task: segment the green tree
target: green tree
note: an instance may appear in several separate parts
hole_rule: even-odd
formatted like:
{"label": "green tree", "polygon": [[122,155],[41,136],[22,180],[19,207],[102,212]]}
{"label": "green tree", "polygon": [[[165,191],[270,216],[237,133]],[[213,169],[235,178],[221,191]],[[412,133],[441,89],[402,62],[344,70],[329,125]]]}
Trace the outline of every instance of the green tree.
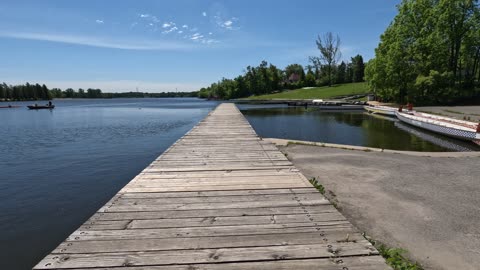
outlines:
{"label": "green tree", "polygon": [[316,80],[315,75],[313,71],[311,66],[308,66],[307,69],[307,73],[305,77],[305,86],[309,87],[313,87],[316,86]]}
{"label": "green tree", "polygon": [[71,88],[69,88],[65,90],[64,93],[66,98],[74,98],[75,94],[75,91]]}
{"label": "green tree", "polygon": [[42,97],[43,95],[46,100],[51,100],[52,98],[52,96],[49,91],[45,84],[43,84],[42,87]]}
{"label": "green tree", "polygon": [[337,84],[341,84],[346,82],[346,78],[347,66],[343,60],[337,68],[336,78],[336,82]]}
{"label": "green tree", "polygon": [[480,19],[478,1],[474,0],[403,0],[398,7],[398,14],[382,36],[374,58],[367,65],[365,74],[369,87],[380,97],[400,102],[407,101],[426,104],[431,103],[449,103],[476,95],[475,86],[476,78],[480,78],[479,68],[480,56]]}
{"label": "green tree", "polygon": [[4,100],[6,97],[6,89],[4,88],[4,84],[0,84],[0,100]]}
{"label": "green tree", "polygon": [[363,57],[360,55],[356,55],[356,56],[351,58],[353,70],[353,76],[352,81],[355,82],[363,82],[364,80],[364,74],[365,66],[363,61]]}
{"label": "green tree", "polygon": [[334,36],[331,32],[328,32],[322,36],[324,37],[317,36],[316,45],[320,52],[320,57],[310,57],[311,60],[315,65],[319,66],[322,64],[326,67],[327,71],[328,81],[330,87],[333,83],[334,76],[333,75],[334,69],[337,63],[341,57],[340,46],[341,42],[338,35]]}

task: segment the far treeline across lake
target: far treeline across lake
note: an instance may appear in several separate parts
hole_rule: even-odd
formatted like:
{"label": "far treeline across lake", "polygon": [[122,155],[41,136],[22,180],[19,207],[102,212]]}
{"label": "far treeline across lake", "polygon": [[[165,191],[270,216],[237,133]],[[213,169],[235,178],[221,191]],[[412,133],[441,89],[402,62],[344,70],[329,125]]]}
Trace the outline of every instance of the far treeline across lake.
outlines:
{"label": "far treeline across lake", "polygon": [[49,89],[44,83],[43,85],[26,83],[21,85],[14,85],[0,84],[0,101],[13,101],[36,100],[50,100],[54,98],[141,98],[148,97],[152,98],[173,97],[196,97],[198,92],[169,92],[155,93],[135,92],[113,93],[105,93],[100,89],[81,89],[76,90],[69,88],[63,91],[57,88]]}

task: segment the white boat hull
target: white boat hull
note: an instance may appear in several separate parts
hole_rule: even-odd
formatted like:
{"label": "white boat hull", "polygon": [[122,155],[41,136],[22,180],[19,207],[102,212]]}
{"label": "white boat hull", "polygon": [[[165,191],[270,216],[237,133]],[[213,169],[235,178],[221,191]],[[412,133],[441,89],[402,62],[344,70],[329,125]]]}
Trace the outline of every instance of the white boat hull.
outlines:
{"label": "white boat hull", "polygon": [[394,108],[379,107],[371,106],[364,106],[364,109],[369,112],[374,114],[378,114],[390,116],[395,116],[395,113],[396,109]]}
{"label": "white boat hull", "polygon": [[430,121],[425,118],[415,116],[403,113],[397,111],[395,114],[399,120],[408,124],[422,128],[437,133],[454,138],[471,141],[480,140],[480,134],[473,130],[457,127],[454,125],[444,124],[438,123],[438,121]]}
{"label": "white boat hull", "polygon": [[320,110],[363,110],[363,105],[313,105],[312,107],[318,108]]}

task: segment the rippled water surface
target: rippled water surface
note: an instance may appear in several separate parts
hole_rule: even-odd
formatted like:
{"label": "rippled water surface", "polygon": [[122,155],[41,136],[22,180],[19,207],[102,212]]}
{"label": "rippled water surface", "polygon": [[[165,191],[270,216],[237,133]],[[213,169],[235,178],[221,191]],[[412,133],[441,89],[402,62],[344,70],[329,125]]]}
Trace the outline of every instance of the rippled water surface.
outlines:
{"label": "rippled water surface", "polygon": [[57,107],[53,110],[28,111],[25,106],[31,103],[15,103],[24,107],[13,109],[0,109],[0,269],[29,269],[80,225],[129,181],[175,141],[189,130],[215,107],[216,103],[194,99],[113,99],[109,100],[68,100],[54,101]]}
{"label": "rippled water surface", "polygon": [[306,110],[302,107],[285,107],[273,106],[269,108],[250,105],[239,105],[243,113],[259,135],[265,137],[301,140],[372,147],[377,148],[414,151],[479,151],[480,147],[472,143],[453,139],[408,125],[399,121],[395,118],[369,114],[363,111],[320,111],[312,107]]}

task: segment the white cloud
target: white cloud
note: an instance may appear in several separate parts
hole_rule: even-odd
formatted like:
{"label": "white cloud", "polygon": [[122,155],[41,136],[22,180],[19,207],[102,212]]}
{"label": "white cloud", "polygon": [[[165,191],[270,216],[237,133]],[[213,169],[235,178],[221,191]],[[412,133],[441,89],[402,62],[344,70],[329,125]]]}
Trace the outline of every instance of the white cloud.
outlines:
{"label": "white cloud", "polygon": [[121,49],[128,50],[165,50],[169,51],[178,50],[188,50],[196,48],[193,44],[177,41],[153,40],[143,40],[139,41],[123,40],[101,37],[90,36],[68,35],[44,33],[12,32],[0,32],[0,37],[44,41],[87,46],[103,48]]}
{"label": "white cloud", "polygon": [[153,22],[156,23],[160,22],[160,21],[156,16],[149,14],[140,14],[139,17]]}
{"label": "white cloud", "polygon": [[206,17],[207,15],[208,14],[204,11],[203,13],[202,11],[202,16]]}
{"label": "white cloud", "polygon": [[166,22],[161,26],[164,28],[168,28],[172,27],[176,25],[174,22]]}
{"label": "white cloud", "polygon": [[191,40],[195,40],[202,39],[204,36],[199,33],[197,33],[193,34],[190,38]]}
{"label": "white cloud", "polygon": [[234,25],[239,19],[235,17],[231,17],[230,19],[223,18],[219,15],[215,15],[217,16],[214,16],[216,24],[220,27],[229,30],[235,30],[239,28],[239,27]]}
{"label": "white cloud", "polygon": [[102,24],[105,22],[102,20],[97,19],[95,22],[98,24]]}
{"label": "white cloud", "polygon": [[167,34],[177,30],[179,29],[177,27],[173,27],[169,29],[162,32],[162,33]]}
{"label": "white cloud", "polygon": [[184,32],[180,30],[181,31],[176,32],[179,34],[182,34]]}
{"label": "white cloud", "polygon": [[182,28],[188,28],[188,25],[183,25]]}
{"label": "white cloud", "polygon": [[219,42],[219,41],[212,39],[203,39],[202,38],[201,43],[206,44],[220,43]]}

